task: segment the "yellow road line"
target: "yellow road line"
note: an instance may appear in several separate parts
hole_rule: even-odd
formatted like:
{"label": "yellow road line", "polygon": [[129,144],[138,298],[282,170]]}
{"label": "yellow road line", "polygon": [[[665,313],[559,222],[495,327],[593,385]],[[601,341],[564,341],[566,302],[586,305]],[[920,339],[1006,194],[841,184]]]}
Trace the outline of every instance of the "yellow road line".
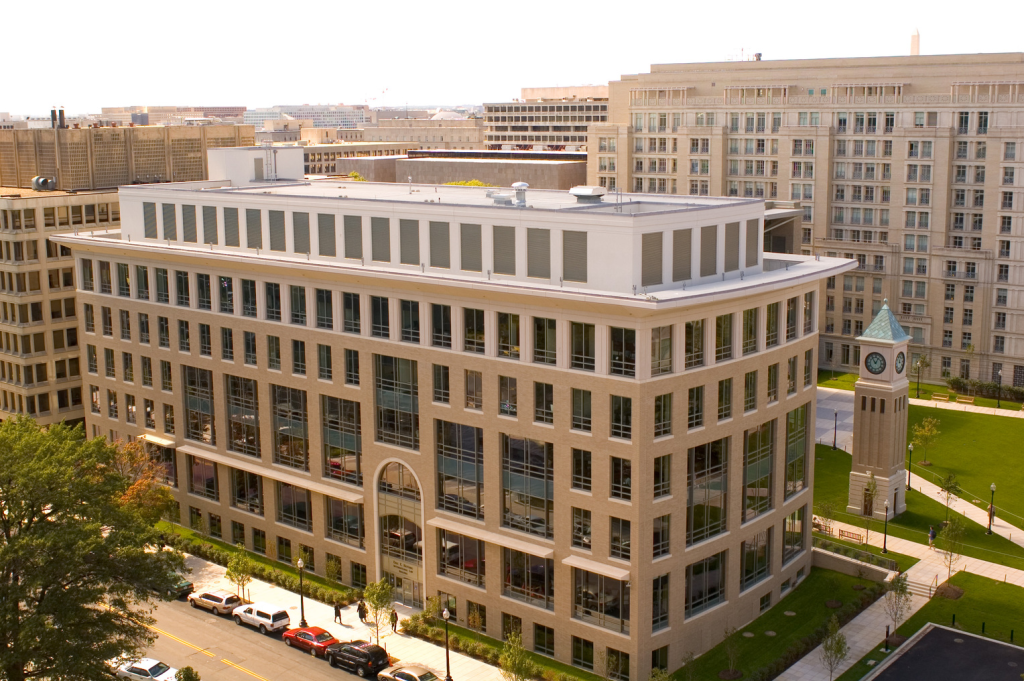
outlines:
{"label": "yellow road line", "polygon": [[260,681],[269,681],[269,680],[241,666],[226,659],[221,658],[221,662],[222,662],[251,676]]}
{"label": "yellow road line", "polygon": [[145,626],[150,629],[161,635],[165,636],[171,639],[206,655],[209,657],[215,657],[214,653],[175,636],[154,626],[146,625]]}

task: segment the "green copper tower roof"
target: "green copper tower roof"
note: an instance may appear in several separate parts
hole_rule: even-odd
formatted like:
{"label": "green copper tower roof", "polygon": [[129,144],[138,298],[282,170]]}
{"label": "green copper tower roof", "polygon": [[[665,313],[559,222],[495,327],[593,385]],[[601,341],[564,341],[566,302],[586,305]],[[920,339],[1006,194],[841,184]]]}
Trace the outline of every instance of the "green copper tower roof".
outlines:
{"label": "green copper tower roof", "polygon": [[880,311],[858,340],[879,341],[891,343],[897,343],[911,340],[911,336],[907,334],[890,309],[886,298]]}

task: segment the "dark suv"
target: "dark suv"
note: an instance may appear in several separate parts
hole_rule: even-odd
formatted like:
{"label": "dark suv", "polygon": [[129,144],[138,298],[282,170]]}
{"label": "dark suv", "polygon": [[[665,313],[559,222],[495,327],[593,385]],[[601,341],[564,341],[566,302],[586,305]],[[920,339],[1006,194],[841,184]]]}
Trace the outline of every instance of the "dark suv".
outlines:
{"label": "dark suv", "polygon": [[328,647],[325,654],[325,658],[333,667],[337,667],[354,672],[360,677],[375,677],[377,673],[390,665],[388,654],[382,647],[362,640],[357,640],[344,643],[334,644]]}

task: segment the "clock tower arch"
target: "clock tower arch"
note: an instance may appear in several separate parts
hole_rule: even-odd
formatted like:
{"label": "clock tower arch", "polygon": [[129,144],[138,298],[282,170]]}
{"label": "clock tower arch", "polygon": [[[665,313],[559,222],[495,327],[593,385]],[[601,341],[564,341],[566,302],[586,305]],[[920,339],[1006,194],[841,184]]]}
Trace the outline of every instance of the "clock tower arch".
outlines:
{"label": "clock tower arch", "polygon": [[[857,338],[861,349],[860,377],[855,384],[852,460],[847,513],[886,518],[885,501],[889,502],[889,518],[906,510],[905,469],[909,382],[907,374],[908,364],[908,344],[911,338],[903,329],[885,301],[881,309],[862,336]],[[876,489],[874,497],[869,491],[873,479]]]}

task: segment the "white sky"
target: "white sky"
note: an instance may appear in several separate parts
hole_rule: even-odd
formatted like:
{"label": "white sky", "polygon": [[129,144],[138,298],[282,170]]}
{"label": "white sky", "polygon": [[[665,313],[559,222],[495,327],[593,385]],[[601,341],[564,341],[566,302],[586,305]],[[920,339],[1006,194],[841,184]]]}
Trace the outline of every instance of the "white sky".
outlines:
{"label": "white sky", "polygon": [[86,3],[57,0],[48,3],[8,0],[0,11],[6,67],[0,85],[0,110],[17,115],[47,115],[51,105],[63,105],[69,114],[98,112],[101,106],[150,105],[246,105],[340,103],[378,106],[479,104],[518,97],[521,87],[608,83],[625,73],[647,72],[651,63],[719,61],[761,51],[767,59],[908,55],[911,33],[920,29],[922,54],[1024,51],[1020,35],[1024,6],[1019,0],[994,0],[977,7],[945,1],[927,3],[902,1],[881,3],[801,2],[635,2],[540,0],[491,1],[326,0]]}

